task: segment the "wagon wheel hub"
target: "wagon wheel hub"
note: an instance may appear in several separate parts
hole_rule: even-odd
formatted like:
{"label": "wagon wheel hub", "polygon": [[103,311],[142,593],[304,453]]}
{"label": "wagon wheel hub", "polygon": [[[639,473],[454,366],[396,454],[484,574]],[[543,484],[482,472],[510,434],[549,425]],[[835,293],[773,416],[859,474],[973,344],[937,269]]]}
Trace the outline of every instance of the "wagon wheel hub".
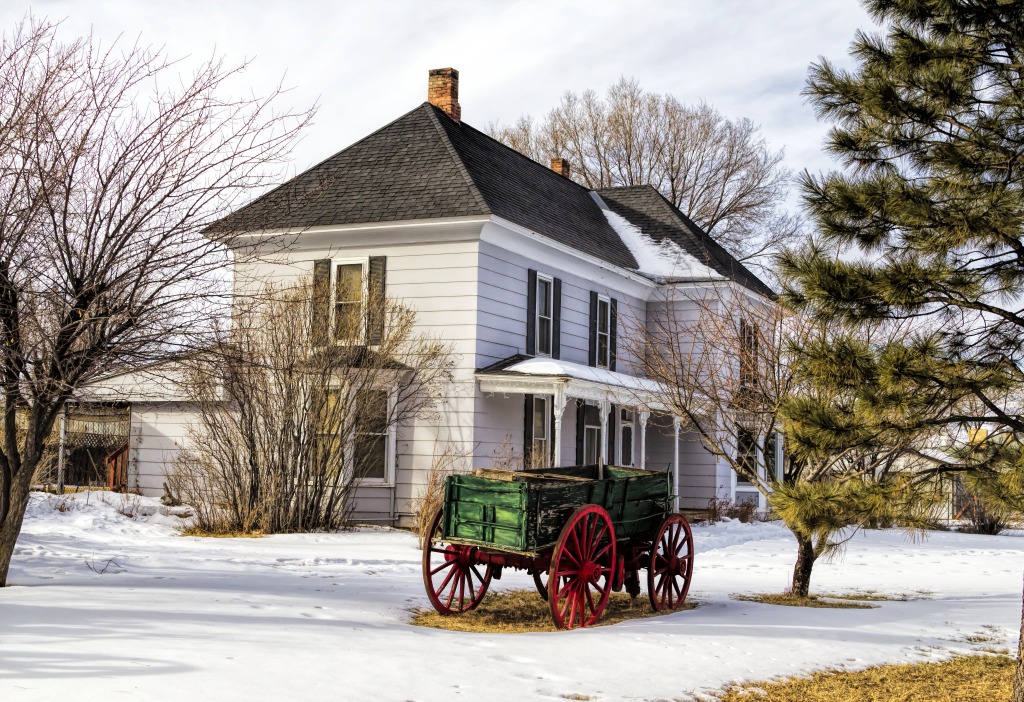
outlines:
{"label": "wagon wheel hub", "polygon": [[579,571],[579,576],[584,582],[593,583],[597,583],[600,579],[602,570],[600,565],[595,562],[588,561],[581,565]]}

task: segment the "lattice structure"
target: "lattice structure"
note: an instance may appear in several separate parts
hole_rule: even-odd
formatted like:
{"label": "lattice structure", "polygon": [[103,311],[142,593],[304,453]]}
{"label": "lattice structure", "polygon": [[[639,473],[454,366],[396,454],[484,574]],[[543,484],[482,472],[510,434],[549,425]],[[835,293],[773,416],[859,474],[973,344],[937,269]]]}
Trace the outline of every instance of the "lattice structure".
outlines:
{"label": "lattice structure", "polygon": [[57,422],[45,445],[45,458],[35,476],[35,484],[45,486],[63,485],[78,487],[100,487],[116,490],[127,489],[128,448],[130,433],[130,408],[126,406],[76,405],[69,408],[65,417],[63,477],[60,473],[61,421]]}

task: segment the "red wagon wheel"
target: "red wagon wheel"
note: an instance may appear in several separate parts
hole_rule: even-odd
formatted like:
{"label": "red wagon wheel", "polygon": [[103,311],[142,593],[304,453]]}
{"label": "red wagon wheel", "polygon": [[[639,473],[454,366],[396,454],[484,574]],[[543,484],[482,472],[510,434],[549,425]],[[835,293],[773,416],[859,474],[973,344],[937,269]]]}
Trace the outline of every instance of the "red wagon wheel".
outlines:
{"label": "red wagon wheel", "polygon": [[694,550],[691,530],[687,521],[681,515],[673,514],[664,521],[658,530],[652,545],[648,570],[648,592],[653,609],[657,611],[679,609],[685,601],[692,575]]}
{"label": "red wagon wheel", "polygon": [[585,505],[577,510],[564,526],[553,553],[547,585],[552,618],[558,628],[569,629],[591,625],[599,619],[607,603],[611,590],[616,560],[614,527],[608,513],[599,505]]}
{"label": "red wagon wheel", "polygon": [[489,565],[475,563],[476,547],[440,542],[442,510],[438,510],[431,521],[429,533],[432,537],[424,542],[422,564],[424,583],[429,600],[436,610],[443,615],[458,614],[472,610],[480,604],[488,588],[492,575]]}

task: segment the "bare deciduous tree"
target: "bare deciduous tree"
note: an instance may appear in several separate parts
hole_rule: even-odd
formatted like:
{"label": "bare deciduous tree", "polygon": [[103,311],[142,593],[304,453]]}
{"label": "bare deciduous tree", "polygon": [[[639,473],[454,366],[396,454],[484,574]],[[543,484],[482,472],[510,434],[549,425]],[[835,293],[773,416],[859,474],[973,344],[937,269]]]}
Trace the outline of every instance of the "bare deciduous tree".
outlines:
{"label": "bare deciduous tree", "polygon": [[3,390],[3,440],[0,444],[0,585],[5,585],[10,561],[21,526],[32,477],[59,412],[74,390],[114,370],[151,360],[190,343],[208,324],[214,294],[219,291],[216,272],[227,260],[220,245],[203,236],[203,230],[232,207],[268,183],[312,112],[274,111],[280,88],[263,97],[225,97],[225,91],[241,70],[212,59],[185,76],[163,53],[138,46],[104,48],[93,36],[62,44],[53,24],[28,19],[0,40],[0,382]]}
{"label": "bare deciduous tree", "polygon": [[610,87],[604,99],[591,89],[581,94],[568,91],[542,121],[526,116],[511,125],[490,124],[491,135],[546,166],[553,157],[569,158],[572,178],[589,188],[641,185],[652,186],[741,260],[755,262],[796,236],[800,222],[781,208],[791,175],[782,165],[783,152],[773,151],[759,134],[758,127],[749,119],[728,120],[708,104],[682,105],[675,97],[643,91],[635,79],[623,78]]}
{"label": "bare deciduous tree", "polygon": [[[908,424],[901,433],[899,418],[873,416],[851,389],[813,382],[813,370],[804,366],[802,350],[809,345],[844,343],[842,331],[816,327],[767,300],[754,298],[730,284],[700,291],[671,289],[649,314],[646,327],[628,338],[646,376],[658,381],[664,390],[658,400],[682,423],[683,430],[695,432],[704,449],[729,465],[739,479],[759,491],[795,536],[798,550],[792,581],[792,594],[807,597],[813,565],[819,557],[838,553],[849,537],[843,537],[844,527],[894,521],[915,529],[929,523],[935,490],[914,462],[928,462],[920,450],[928,437]],[[803,435],[807,428],[794,420],[793,404],[816,406],[850,428],[843,441],[823,446]],[[869,348],[884,345],[884,339],[868,339],[847,348],[870,357]],[[775,442],[784,438],[788,455],[777,467]],[[873,361],[849,357],[850,368]],[[879,328],[878,335],[895,335],[901,332]]]}
{"label": "bare deciduous tree", "polygon": [[[187,393],[197,409],[198,421],[192,432],[192,448],[181,454],[170,482],[174,493],[197,509],[197,527],[210,532],[258,531],[270,533],[336,529],[344,525],[352,509],[353,488],[363,479],[387,477],[388,434],[413,419],[431,417],[452,377],[453,355],[450,344],[415,330],[416,315],[411,308],[373,293],[350,314],[317,305],[311,282],[288,288],[269,286],[253,297],[236,302],[230,331],[221,333],[216,344],[184,360]],[[371,347],[363,344],[370,324],[383,329]]]}

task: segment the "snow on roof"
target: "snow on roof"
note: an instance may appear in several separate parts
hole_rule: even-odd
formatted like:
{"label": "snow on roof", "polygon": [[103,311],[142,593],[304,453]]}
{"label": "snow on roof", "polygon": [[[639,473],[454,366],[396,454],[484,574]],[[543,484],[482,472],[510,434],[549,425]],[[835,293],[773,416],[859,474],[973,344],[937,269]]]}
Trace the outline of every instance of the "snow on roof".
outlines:
{"label": "snow on roof", "polygon": [[663,389],[657,381],[599,368],[591,367],[571,362],[544,357],[537,357],[521,361],[505,369],[506,371],[539,376],[548,375],[567,376],[575,379],[622,387],[630,390],[655,393],[662,393]]}
{"label": "snow on roof", "polygon": [[721,279],[724,277],[713,269],[703,264],[677,244],[669,239],[656,242],[639,228],[624,217],[606,208],[602,208],[602,212],[612,227],[627,246],[639,265],[638,271],[651,276],[699,279]]}

